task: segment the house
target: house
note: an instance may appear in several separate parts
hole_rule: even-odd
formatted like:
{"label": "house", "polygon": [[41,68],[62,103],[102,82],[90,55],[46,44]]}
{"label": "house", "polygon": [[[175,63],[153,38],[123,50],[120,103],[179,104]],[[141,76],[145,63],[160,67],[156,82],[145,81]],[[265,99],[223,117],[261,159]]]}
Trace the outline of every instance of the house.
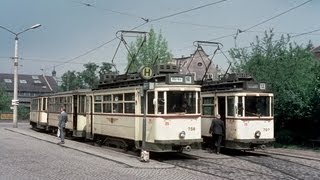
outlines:
{"label": "house", "polygon": [[316,47],[312,49],[311,50],[312,53],[314,54],[316,58],[320,59],[320,46],[319,46],[317,47]]}
{"label": "house", "polygon": [[[170,63],[175,64],[179,67],[181,75],[182,74],[193,74],[195,80],[198,81],[203,79],[203,78],[205,74],[205,79],[210,79],[217,80],[219,75],[221,74],[221,70],[218,66],[213,63],[210,64],[210,62],[209,55],[206,54],[201,46],[198,46],[195,52],[189,56],[188,57],[174,58],[173,59]],[[207,73],[206,72],[206,68],[209,66]]]}
{"label": "house", "polygon": [[[56,81],[53,76],[37,75],[33,75],[19,74],[18,77],[18,94],[19,104],[29,106],[32,97],[37,96],[42,94],[46,94],[53,93],[58,91],[58,86]],[[14,76],[15,75],[11,74],[0,73],[0,85],[2,89],[8,93],[10,97],[13,97],[14,83]]]}

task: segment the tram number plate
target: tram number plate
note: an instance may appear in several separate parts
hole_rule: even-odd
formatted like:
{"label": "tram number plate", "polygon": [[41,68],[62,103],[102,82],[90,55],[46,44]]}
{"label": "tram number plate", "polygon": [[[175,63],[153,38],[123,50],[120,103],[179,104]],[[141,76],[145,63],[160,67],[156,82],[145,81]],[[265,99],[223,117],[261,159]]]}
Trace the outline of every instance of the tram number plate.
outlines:
{"label": "tram number plate", "polygon": [[188,131],[195,131],[195,127],[188,127]]}
{"label": "tram number plate", "polygon": [[267,131],[266,132],[271,130],[269,129],[271,128],[263,128],[263,131]]}

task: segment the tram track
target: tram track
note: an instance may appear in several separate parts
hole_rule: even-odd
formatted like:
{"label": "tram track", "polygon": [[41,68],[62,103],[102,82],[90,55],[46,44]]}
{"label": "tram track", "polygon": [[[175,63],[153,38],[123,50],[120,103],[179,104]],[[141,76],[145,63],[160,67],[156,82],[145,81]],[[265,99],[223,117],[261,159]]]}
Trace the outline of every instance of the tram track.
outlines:
{"label": "tram track", "polygon": [[[198,159],[198,161],[201,161],[209,163],[213,163],[217,165],[221,165],[219,166],[224,167],[232,168],[237,170],[244,171],[252,173],[259,175],[265,176],[271,178],[269,177],[276,179],[287,179],[287,177],[283,178],[278,177],[280,176],[269,174],[271,173],[264,173],[258,172],[254,170],[251,170],[247,168],[241,168],[233,166],[227,165],[226,165],[222,163],[217,162],[217,158],[204,157],[206,158],[202,157],[203,156],[192,155],[193,157]],[[286,175],[287,176],[292,177],[290,178],[295,180],[298,178],[293,177],[289,174],[278,171],[281,173]],[[230,158],[219,158],[219,160],[224,159],[229,159],[233,156],[230,156]],[[274,170],[274,169],[267,167],[266,168]],[[206,160],[209,159],[211,160]],[[258,163],[253,163],[256,164]],[[187,156],[189,156],[188,154]],[[259,163],[258,165],[260,165]]]}
{"label": "tram track", "polygon": [[[244,156],[234,156],[234,158],[240,159],[246,161],[268,168],[286,175],[286,176],[292,178],[290,179],[295,179],[299,180],[306,179],[306,177],[314,179],[316,179],[320,177],[319,169],[312,166],[307,165],[300,163],[284,159],[270,156],[263,155],[263,159],[262,157],[255,153],[251,153]],[[310,170],[311,169],[314,171],[310,172]]]}
{"label": "tram track", "polygon": [[[244,174],[248,174],[254,176],[258,175],[274,179],[291,179],[296,180],[305,179],[305,177],[315,177],[320,177],[320,173],[317,173],[320,169],[312,166],[307,165],[297,162],[279,157],[275,157],[269,154],[257,152],[241,152],[234,155],[227,154],[227,158],[213,158],[194,155],[187,154],[173,153],[169,153],[165,155],[162,153],[158,153],[162,155],[155,157],[150,156],[151,159],[155,160],[175,166],[181,168],[219,178],[228,179],[236,179],[227,175],[240,173]],[[234,158],[249,162],[271,170],[272,172],[269,173],[265,172],[260,172],[257,170],[253,170],[249,168],[243,168],[219,162],[218,159],[229,159]],[[123,149],[116,148],[108,146],[102,146],[102,148],[110,149],[127,154],[138,155],[137,152],[131,151],[126,151]],[[278,172],[282,177],[271,174],[274,172]],[[285,167],[294,167],[295,170],[291,170]],[[93,142],[83,142],[85,143],[93,145]],[[310,174],[306,169],[311,170]],[[71,138],[69,139],[76,140]],[[294,158],[289,156],[287,157]]]}
{"label": "tram track", "polygon": [[316,162],[320,163],[320,160],[318,160],[310,158],[299,157],[288,155],[277,154],[271,153],[267,153],[255,152],[251,152],[258,155],[260,154],[265,155],[271,158],[280,160],[292,163],[298,164],[302,166],[306,166],[305,167],[313,169],[317,171],[319,170],[320,172],[320,168],[316,168],[313,166],[308,165],[294,161],[278,157],[274,157],[276,156],[274,155],[287,157],[291,158],[307,160]]}

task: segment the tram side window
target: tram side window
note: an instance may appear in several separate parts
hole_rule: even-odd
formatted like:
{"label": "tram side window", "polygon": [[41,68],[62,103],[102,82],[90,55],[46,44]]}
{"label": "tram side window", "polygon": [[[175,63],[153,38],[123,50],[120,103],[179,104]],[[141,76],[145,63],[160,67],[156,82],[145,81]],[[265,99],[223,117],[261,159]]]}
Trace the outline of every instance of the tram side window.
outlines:
{"label": "tram side window", "polygon": [[81,95],[79,98],[79,110],[78,108],[79,113],[85,113],[85,95]]}
{"label": "tram side window", "polygon": [[32,111],[37,111],[38,107],[38,100],[36,99],[32,99],[31,108]]}
{"label": "tram side window", "polygon": [[54,112],[54,107],[55,101],[54,100],[56,99],[53,98],[49,98],[48,102],[49,100],[49,106],[48,111],[50,112]]}
{"label": "tram side window", "polygon": [[101,95],[98,95],[94,96],[94,112],[102,112],[102,106],[101,108],[102,99]]}
{"label": "tram side window", "polygon": [[123,113],[123,94],[114,94],[113,97],[113,113]]}
{"label": "tram side window", "polygon": [[238,116],[243,116],[243,109],[244,111],[243,102],[243,96],[238,96]]}
{"label": "tram side window", "polygon": [[165,101],[164,96],[164,92],[158,92],[158,113],[160,114],[164,114],[164,107]]}
{"label": "tram side window", "polygon": [[154,106],[153,102],[154,96],[154,92],[152,91],[153,92],[148,92],[148,100],[147,105],[148,109],[147,113],[148,111],[148,114],[154,114]]}
{"label": "tram side window", "polygon": [[269,97],[271,98],[271,116],[275,115],[274,114],[274,98],[273,97]]}
{"label": "tram side window", "polygon": [[202,108],[202,114],[205,115],[214,115],[214,97],[203,97],[202,102],[203,103]]}
{"label": "tram side window", "polygon": [[43,100],[42,103],[42,110],[45,110],[43,111],[47,110],[47,99],[45,98],[41,99]]}
{"label": "tram side window", "polygon": [[270,114],[270,100],[269,96],[246,96],[245,99],[245,115],[248,116],[269,116]]}
{"label": "tram side window", "polygon": [[235,112],[234,109],[235,109],[234,107],[235,97],[233,96],[228,96],[227,99],[227,115],[230,116],[234,116]]}
{"label": "tram side window", "polygon": [[106,113],[111,113],[112,111],[112,106],[111,108],[112,100],[111,95],[104,95],[103,98],[103,112]]}
{"label": "tram side window", "polygon": [[126,93],[124,94],[125,98],[125,113],[135,113],[135,94],[133,93]]}

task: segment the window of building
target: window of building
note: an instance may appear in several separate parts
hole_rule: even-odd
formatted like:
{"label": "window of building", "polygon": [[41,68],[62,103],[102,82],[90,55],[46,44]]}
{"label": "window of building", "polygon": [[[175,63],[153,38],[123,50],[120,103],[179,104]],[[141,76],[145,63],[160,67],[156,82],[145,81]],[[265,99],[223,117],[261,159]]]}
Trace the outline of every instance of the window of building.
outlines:
{"label": "window of building", "polygon": [[40,78],[39,77],[35,75],[34,76],[33,74],[32,79],[36,80]]}
{"label": "window of building", "polygon": [[28,81],[22,79],[18,81],[22,84],[26,84],[27,82]]}
{"label": "window of building", "polygon": [[42,82],[39,80],[34,80],[34,83],[39,84]]}
{"label": "window of building", "polygon": [[4,79],[4,82],[7,83],[12,83],[12,80],[10,79]]}

